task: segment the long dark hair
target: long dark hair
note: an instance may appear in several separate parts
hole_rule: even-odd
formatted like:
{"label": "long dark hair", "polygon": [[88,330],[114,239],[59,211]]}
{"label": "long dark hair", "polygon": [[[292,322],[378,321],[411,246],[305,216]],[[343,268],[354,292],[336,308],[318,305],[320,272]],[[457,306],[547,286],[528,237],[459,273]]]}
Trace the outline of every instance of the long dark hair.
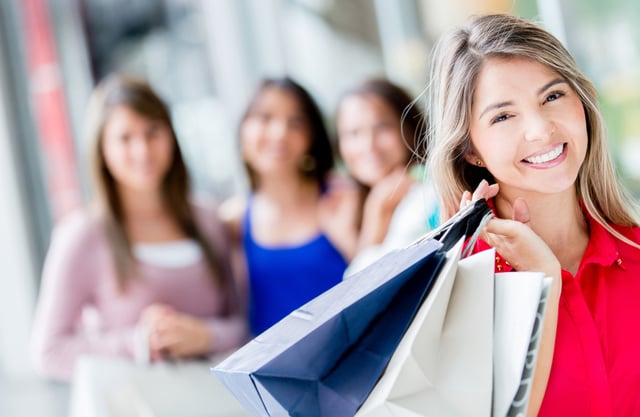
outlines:
{"label": "long dark hair", "polygon": [[[275,88],[292,95],[298,102],[301,110],[308,123],[311,134],[310,143],[307,154],[313,161],[313,165],[307,168],[301,167],[300,172],[302,176],[324,187],[327,175],[334,165],[334,159],[329,136],[320,109],[308,91],[290,77],[266,78],[262,80],[251,99],[240,122],[241,126],[246,121],[262,94],[268,89]],[[255,190],[258,185],[257,174],[245,160],[244,164],[248,174],[251,188]]]}
{"label": "long dark hair", "polygon": [[221,287],[225,287],[229,278],[209,243],[198,228],[189,198],[190,184],[188,174],[166,104],[162,100],[145,81],[122,75],[112,75],[98,84],[91,97],[88,115],[88,134],[92,144],[92,168],[97,198],[105,210],[106,220],[105,224],[108,242],[112,250],[120,289],[124,290],[133,270],[135,263],[132,253],[130,240],[123,226],[125,217],[116,181],[107,167],[102,149],[104,126],[115,107],[124,106],[147,118],[160,121],[169,128],[174,144],[173,158],[162,184],[161,191],[164,205],[183,232],[198,243],[201,247],[210,270],[213,283]]}

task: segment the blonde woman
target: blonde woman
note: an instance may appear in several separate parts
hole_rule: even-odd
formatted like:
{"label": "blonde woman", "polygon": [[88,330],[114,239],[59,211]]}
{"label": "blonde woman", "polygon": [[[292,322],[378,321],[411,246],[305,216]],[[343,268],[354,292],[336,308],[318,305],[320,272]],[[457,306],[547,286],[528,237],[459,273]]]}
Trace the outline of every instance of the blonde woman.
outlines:
{"label": "blonde woman", "polygon": [[[145,82],[123,76],[113,76],[102,82],[93,93],[89,114],[97,202],[92,207],[72,214],[55,228],[42,275],[42,285],[35,318],[32,351],[36,368],[45,377],[66,380],[71,377],[76,359],[83,354],[119,356],[135,358],[141,361],[198,357],[235,348],[244,340],[247,329],[239,304],[228,261],[228,242],[215,210],[190,202],[187,173],[170,119],[168,108]],[[87,327],[84,313],[90,309],[96,312],[97,323]]]}
{"label": "blonde woman", "polygon": [[635,330],[640,317],[640,235],[636,208],[618,182],[611,162],[604,125],[593,85],[579,70],[570,54],[554,36],[533,23],[507,14],[476,17],[465,27],[443,37],[434,50],[430,99],[431,146],[430,169],[447,215],[453,214],[460,205],[477,198],[488,198],[497,216],[488,225],[477,251],[492,246],[497,249],[496,271],[545,271],[554,281],[528,415],[553,416],[640,416],[640,333]]}

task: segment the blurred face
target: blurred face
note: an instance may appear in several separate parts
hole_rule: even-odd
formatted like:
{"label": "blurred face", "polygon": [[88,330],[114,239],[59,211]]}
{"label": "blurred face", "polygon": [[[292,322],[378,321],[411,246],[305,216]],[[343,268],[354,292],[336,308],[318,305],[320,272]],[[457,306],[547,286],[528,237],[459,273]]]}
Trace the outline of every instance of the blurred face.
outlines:
{"label": "blurred face", "polygon": [[245,161],[259,176],[279,176],[300,175],[300,163],[310,147],[311,135],[309,123],[301,108],[299,102],[295,96],[276,87],[266,87],[258,97],[241,126],[240,132],[242,153]]}
{"label": "blurred face", "polygon": [[515,197],[531,192],[547,194],[565,192],[574,192],[573,186],[585,157],[588,141],[585,113],[580,97],[561,76],[546,66],[526,58],[491,58],[485,64],[479,75],[472,105],[470,132],[475,153],[467,156],[468,163],[476,164],[480,159],[500,185],[501,193]]}
{"label": "blurred face", "polygon": [[104,126],[101,146],[106,165],[119,186],[133,190],[142,191],[153,191],[159,189],[172,161],[175,144],[170,129],[165,122],[148,118],[123,105],[114,108],[106,121]]}
{"label": "blurred face", "polygon": [[395,169],[405,166],[409,158],[410,152],[402,138],[400,118],[385,101],[374,95],[354,95],[346,97],[341,104],[338,114],[337,127],[339,139],[339,150],[348,170],[355,179],[368,186],[372,187]]}

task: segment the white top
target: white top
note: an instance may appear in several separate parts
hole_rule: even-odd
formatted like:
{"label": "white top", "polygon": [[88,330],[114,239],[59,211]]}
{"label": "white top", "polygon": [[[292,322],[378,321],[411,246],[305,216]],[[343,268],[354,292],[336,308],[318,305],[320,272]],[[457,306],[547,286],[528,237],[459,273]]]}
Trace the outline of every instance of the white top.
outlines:
{"label": "white top", "polygon": [[198,243],[192,239],[184,239],[175,241],[156,243],[138,243],[133,245],[133,250],[134,256],[140,261],[155,266],[166,268],[180,268],[192,265],[200,261],[203,255],[202,249]]}
{"label": "white top", "polygon": [[345,278],[363,269],[380,258],[387,253],[407,246],[432,229],[436,227],[439,221],[438,200],[434,190],[429,180],[413,185],[397,206],[392,216],[387,233],[382,243],[365,248],[359,252],[350,264],[344,274]]}

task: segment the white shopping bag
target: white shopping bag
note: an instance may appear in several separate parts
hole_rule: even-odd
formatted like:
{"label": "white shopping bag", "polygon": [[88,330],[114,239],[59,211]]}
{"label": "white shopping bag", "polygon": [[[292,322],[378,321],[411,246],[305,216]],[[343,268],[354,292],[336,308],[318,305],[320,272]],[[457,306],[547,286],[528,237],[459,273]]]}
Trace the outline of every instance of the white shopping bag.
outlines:
{"label": "white shopping bag", "polygon": [[543,320],[552,279],[539,272],[509,272],[495,274],[494,364],[493,417],[521,416],[526,414],[535,364],[541,336]]}
{"label": "white shopping bag", "polygon": [[246,417],[251,416],[217,379],[211,377],[210,370],[212,363],[206,362],[192,362],[160,363],[148,365],[139,365],[123,358],[98,356],[84,356],[79,359],[75,369],[70,398],[70,417]]}
{"label": "white shopping bag", "polygon": [[491,416],[492,385],[494,266],[495,250],[488,250],[460,260],[461,242],[448,252],[447,261],[435,283],[395,352],[383,376],[356,415],[376,417],[388,416],[487,417]]}

